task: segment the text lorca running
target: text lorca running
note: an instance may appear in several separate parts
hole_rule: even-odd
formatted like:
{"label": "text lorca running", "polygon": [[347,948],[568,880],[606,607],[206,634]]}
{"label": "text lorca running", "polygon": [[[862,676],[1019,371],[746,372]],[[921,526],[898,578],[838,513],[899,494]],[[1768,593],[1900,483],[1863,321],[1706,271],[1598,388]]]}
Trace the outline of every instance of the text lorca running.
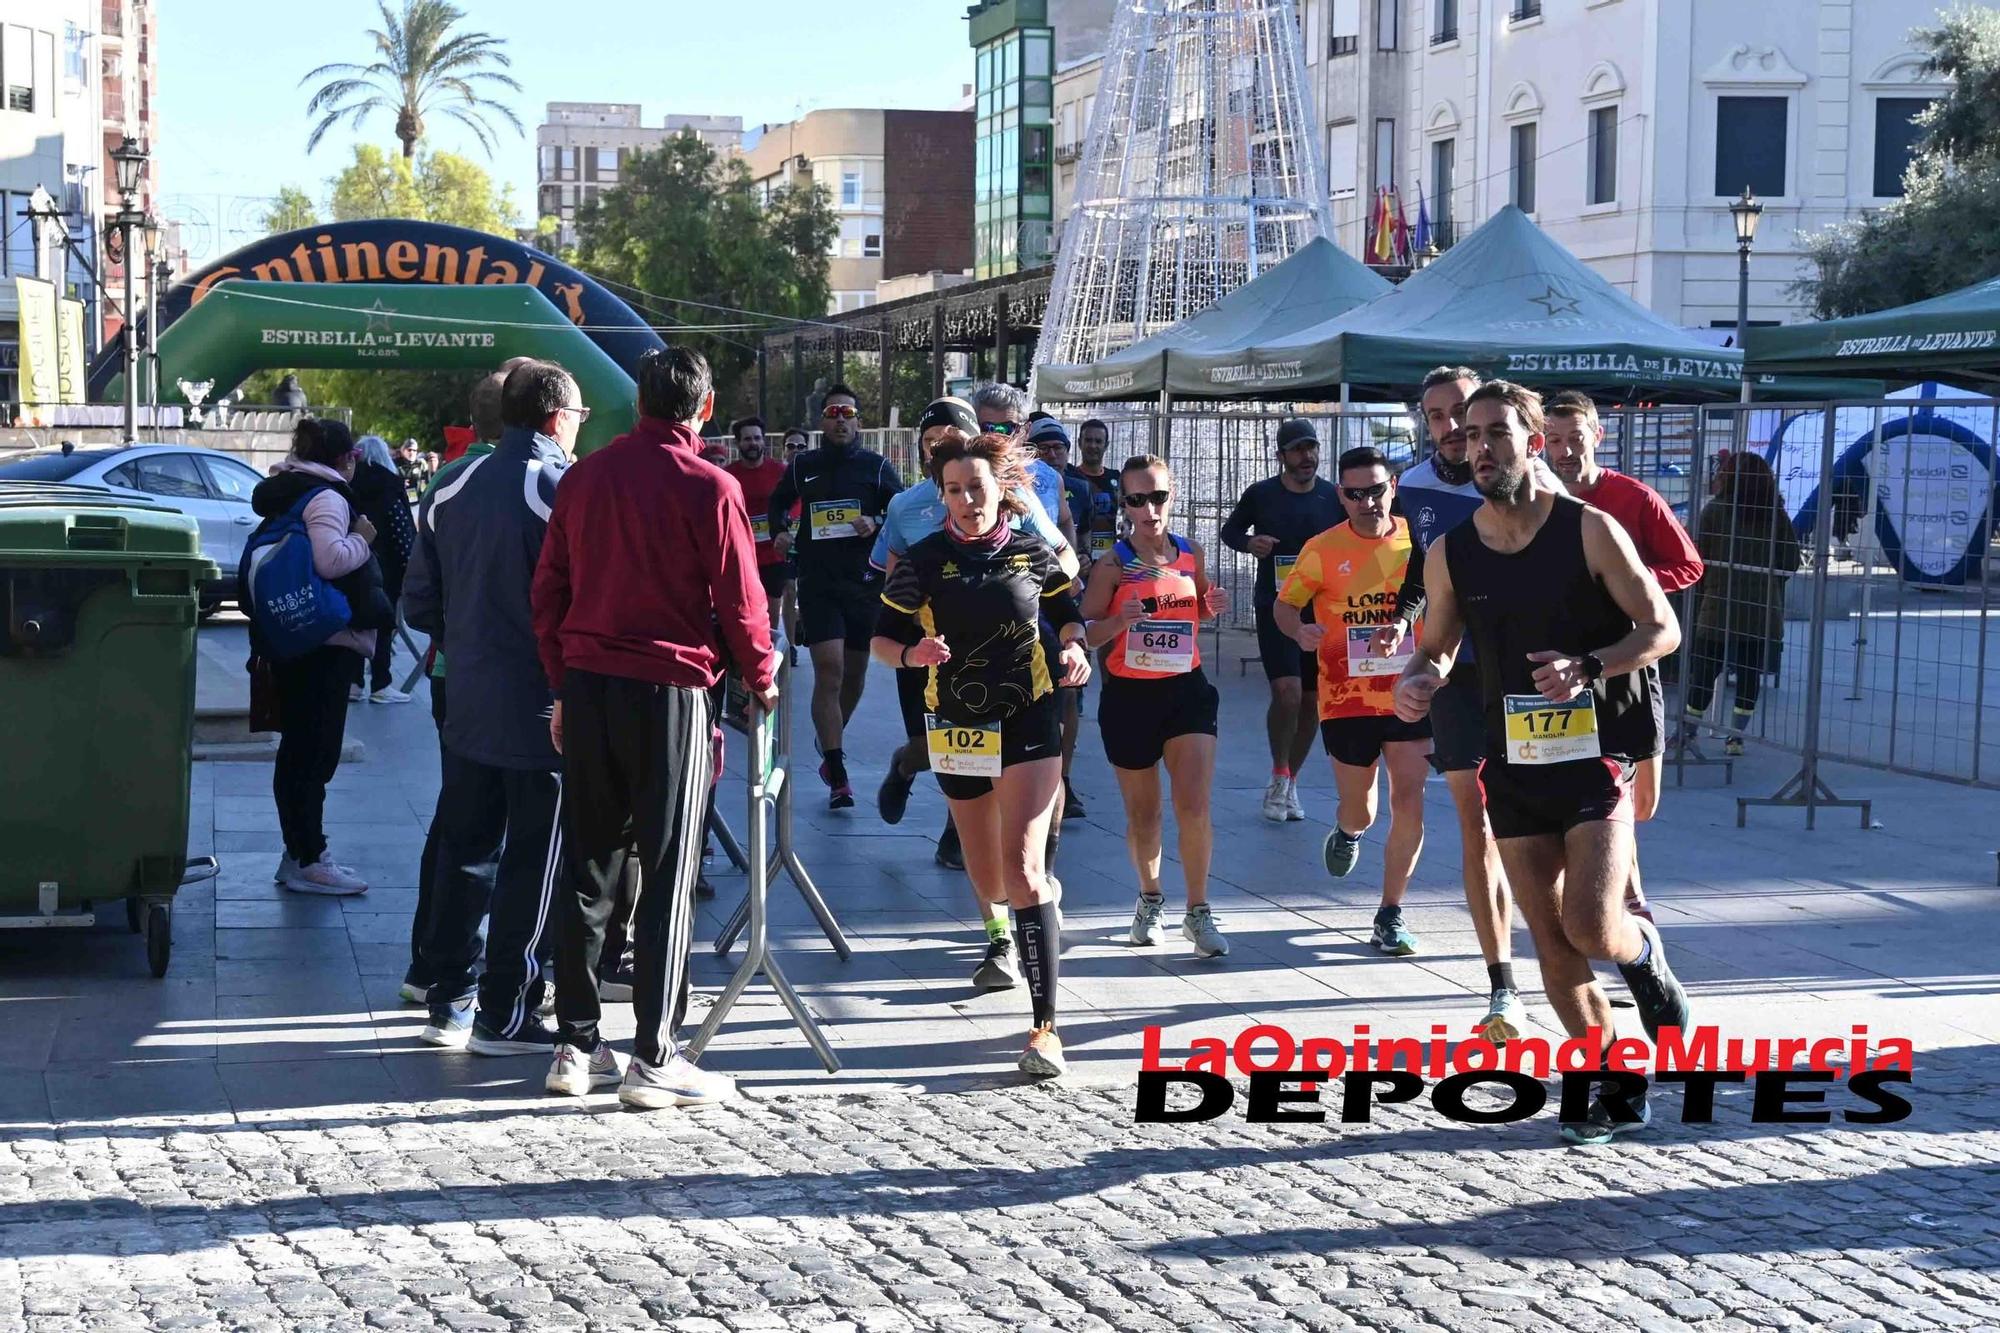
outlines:
{"label": "text lorca running", "polygon": [[[1908,1038],[1872,1038],[1865,1026],[1855,1025],[1846,1036],[1726,1039],[1716,1027],[1664,1028],[1657,1045],[1640,1038],[1616,1038],[1607,1045],[1600,1028],[1558,1043],[1530,1036],[1499,1046],[1479,1036],[1453,1041],[1443,1025],[1432,1026],[1430,1038],[1375,1038],[1367,1025],[1357,1025],[1351,1038],[1309,1037],[1301,1042],[1283,1027],[1256,1024],[1233,1039],[1195,1038],[1181,1064],[1163,1057],[1160,1027],[1145,1028],[1135,1119],[1153,1123],[1209,1120],[1230,1109],[1237,1093],[1229,1074],[1248,1076],[1247,1120],[1323,1122],[1320,1085],[1337,1085],[1341,1123],[1367,1123],[1374,1105],[1411,1102],[1429,1090],[1429,1102],[1445,1118],[1470,1123],[1507,1123],[1539,1113],[1549,1097],[1544,1082],[1553,1075],[1561,1080],[1561,1115],[1565,1120],[1581,1118],[1599,1087],[1627,1096],[1643,1092],[1650,1082],[1682,1086],[1682,1122],[1711,1122],[1717,1086],[1750,1082],[1754,1088],[1751,1121],[1761,1123],[1828,1123],[1835,1115],[1828,1096],[1841,1085],[1853,1100],[1839,1112],[1848,1124],[1886,1124],[1903,1120],[1913,1109],[1890,1085],[1910,1083],[1914,1049]],[[1194,1090],[1195,1103],[1168,1105],[1175,1087]],[[1467,1101],[1474,1089],[1488,1094],[1478,1106]]]}

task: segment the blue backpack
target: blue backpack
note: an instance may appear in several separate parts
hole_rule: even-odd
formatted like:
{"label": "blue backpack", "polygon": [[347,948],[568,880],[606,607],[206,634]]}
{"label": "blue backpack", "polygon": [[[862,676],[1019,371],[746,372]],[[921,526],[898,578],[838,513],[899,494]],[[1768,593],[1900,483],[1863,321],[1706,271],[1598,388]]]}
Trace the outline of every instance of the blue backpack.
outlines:
{"label": "blue backpack", "polygon": [[303,495],[287,513],[266,520],[247,541],[239,572],[241,604],[251,620],[260,651],[277,660],[292,660],[324,645],[331,636],[349,626],[352,614],[347,596],[317,572],[302,511],[322,487]]}

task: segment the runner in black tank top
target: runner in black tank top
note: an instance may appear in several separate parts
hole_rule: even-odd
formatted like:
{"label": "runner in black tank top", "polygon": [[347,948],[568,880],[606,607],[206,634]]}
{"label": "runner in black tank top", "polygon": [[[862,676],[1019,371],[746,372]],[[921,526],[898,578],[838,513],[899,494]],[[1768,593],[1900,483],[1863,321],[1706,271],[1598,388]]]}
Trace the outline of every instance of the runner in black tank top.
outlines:
{"label": "runner in black tank top", "polygon": [[[1541,400],[1521,386],[1494,380],[1467,399],[1466,430],[1482,508],[1426,554],[1425,582],[1430,598],[1418,647],[1397,686],[1397,714],[1412,722],[1426,713],[1466,635],[1474,642],[1490,747],[1480,780],[1507,876],[1533,932],[1548,998],[1572,1037],[1597,1030],[1606,1049],[1615,1036],[1611,1008],[1590,967],[1595,958],[1616,963],[1632,991],[1649,1037],[1690,1024],[1687,996],[1669,968],[1656,927],[1623,910],[1632,859],[1630,760],[1644,752],[1652,725],[1642,669],[1678,645],[1679,628],[1664,596],[1613,519],[1547,489],[1528,464],[1543,445]],[[1647,1122],[1645,1099],[1606,1093],[1588,1107],[1564,1105],[1562,1133],[1572,1143],[1601,1143]]]}

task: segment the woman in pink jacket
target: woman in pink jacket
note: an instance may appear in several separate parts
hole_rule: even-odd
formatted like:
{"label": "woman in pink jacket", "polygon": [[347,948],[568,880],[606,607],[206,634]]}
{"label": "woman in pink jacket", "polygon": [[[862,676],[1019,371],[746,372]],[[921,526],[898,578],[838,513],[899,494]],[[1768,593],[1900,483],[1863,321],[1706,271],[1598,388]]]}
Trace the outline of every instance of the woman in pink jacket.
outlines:
{"label": "woman in pink jacket", "polygon": [[[349,685],[358,661],[373,655],[377,630],[349,628],[337,632],[321,646],[301,656],[270,664],[280,720],[280,743],[274,768],[273,791],[286,847],[274,878],[285,888],[303,893],[350,895],[366,892],[368,886],[357,873],[329,858],[323,822],[326,787],[336,771],[343,744]],[[302,514],[310,539],[316,573],[348,592],[358,619],[364,619],[364,597],[356,596],[356,585],[366,587],[376,529],[357,509],[349,485],[360,456],[350,430],[341,422],[306,418],[294,429],[292,452],[252,494],[253,510],[265,519],[284,514],[310,493]]]}

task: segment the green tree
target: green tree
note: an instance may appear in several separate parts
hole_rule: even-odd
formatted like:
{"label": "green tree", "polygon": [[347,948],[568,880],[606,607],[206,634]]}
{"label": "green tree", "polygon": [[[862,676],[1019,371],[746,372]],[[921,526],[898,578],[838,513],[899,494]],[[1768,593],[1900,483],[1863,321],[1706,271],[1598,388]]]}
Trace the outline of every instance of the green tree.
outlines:
{"label": "green tree", "polygon": [[471,131],[490,157],[494,134],[488,117],[497,115],[521,134],[524,128],[512,109],[487,95],[498,87],[520,92],[520,83],[502,71],[512,66],[501,39],[485,32],[452,31],[466,14],[447,0],[402,0],[400,13],[391,10],[388,0],[377,0],[383,28],[367,30],[377,58],[365,65],[342,62],[324,64],[305,75],[300,84],[327,78],[308,101],[308,115],[321,117],[308,138],[309,153],[341,121],[356,130],[374,112],[392,112],[404,159],[412,159],[427,128],[426,114],[437,113],[457,121]]}
{"label": "green tree", "polygon": [[[694,135],[681,135],[623,165],[620,181],[579,210],[577,264],[612,282],[673,341],[695,346],[707,356],[716,374],[719,417],[754,410],[757,331],[739,327],[763,322],[738,311],[789,319],[821,317],[829,300],[827,255],[839,227],[824,189],[784,190],[762,204],[742,161],[721,158]],[[702,325],[740,326],[704,335]]]}
{"label": "green tree", "polygon": [[2000,273],[2000,230],[1992,222],[2000,213],[2000,10],[1977,8],[1953,10],[1936,28],[1915,30],[1911,40],[1927,52],[1926,71],[1950,81],[1950,86],[1921,117],[1922,139],[1904,178],[1904,197],[1891,205],[1802,238],[1815,268],[1792,287],[1824,319],[1893,307],[1949,292]]}
{"label": "green tree", "polygon": [[262,219],[265,230],[274,234],[316,225],[320,220],[316,204],[307,192],[297,186],[283,186]]}
{"label": "green tree", "polygon": [[[330,212],[336,222],[385,217],[410,218],[465,227],[511,237],[515,213],[509,190],[496,189],[488,173],[475,162],[449,153],[422,153],[413,162],[372,145],[357,144],[352,163],[329,181]],[[412,436],[430,447],[442,447],[442,426],[466,421],[468,393],[482,372],[328,370],[296,370],[311,403],[352,408],[357,433],[377,433],[393,441]],[[262,372],[245,383],[244,402],[268,402],[285,370]],[[295,187],[287,187],[279,197],[310,208],[312,200]]]}

